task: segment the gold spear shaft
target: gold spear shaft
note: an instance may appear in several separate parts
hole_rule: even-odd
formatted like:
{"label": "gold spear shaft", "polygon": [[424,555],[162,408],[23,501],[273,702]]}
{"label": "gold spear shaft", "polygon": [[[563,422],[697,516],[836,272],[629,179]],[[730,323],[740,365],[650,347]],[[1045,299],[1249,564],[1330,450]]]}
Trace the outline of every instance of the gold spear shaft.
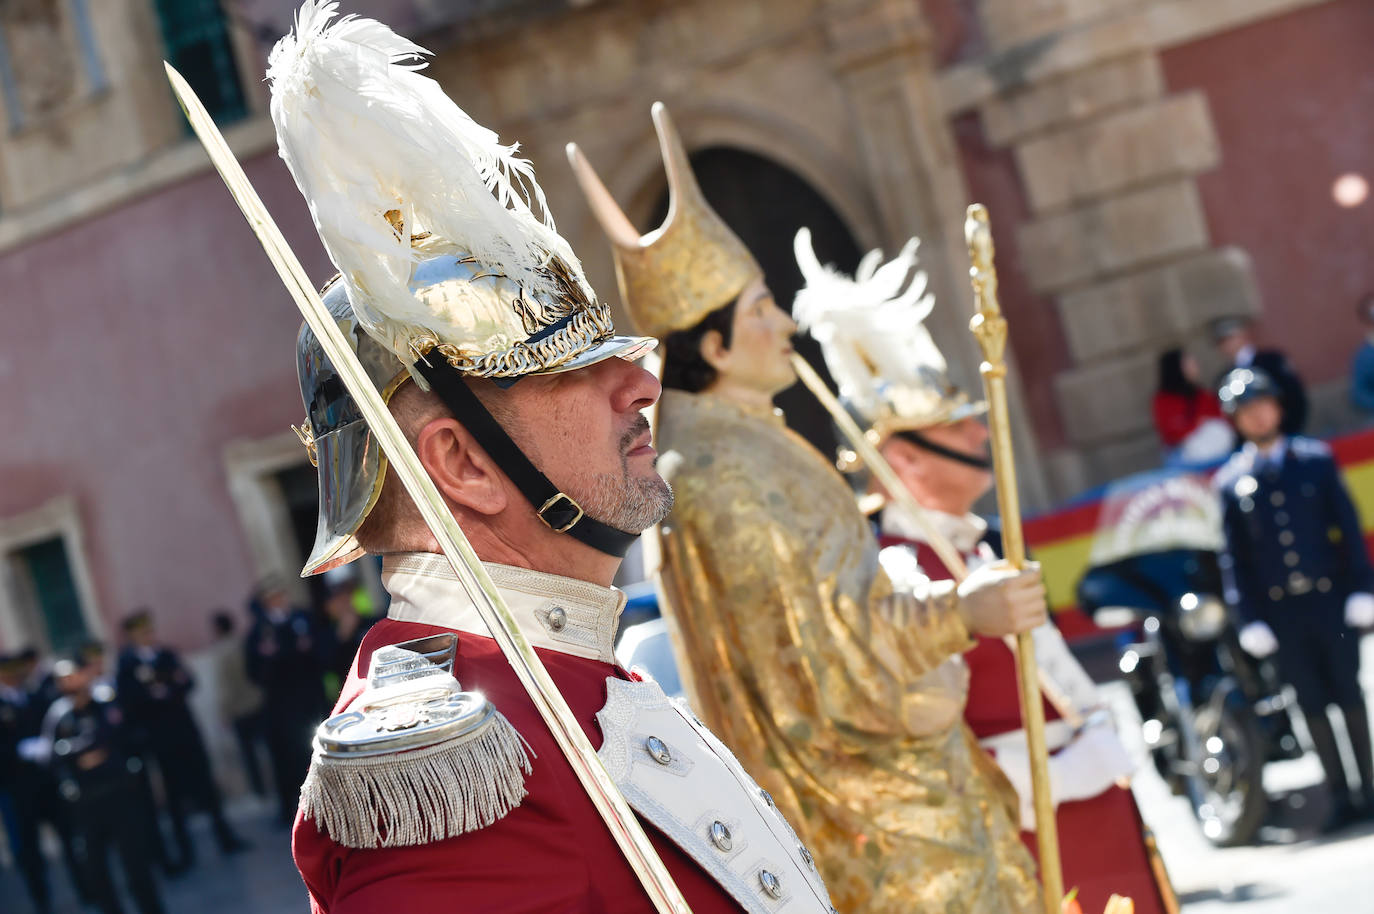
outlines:
{"label": "gold spear shaft", "polygon": [[188,84],[170,64],[165,64],[169,80],[186,116],[272,262],[304,318],[311,327],[451,565],[480,614],[660,914],[690,914],[690,909],[631,809],[609,775],[560,692],[518,626],[509,609],[352,350],[206,110]]}
{"label": "gold spear shaft", "polygon": [[[1007,337],[1007,322],[1000,309],[994,263],[994,249],[986,207],[976,203],[967,209],[965,235],[971,262],[970,275],[975,297],[975,314],[969,325],[984,356],[980,369],[989,406],[989,425],[1005,558],[1015,567],[1023,568],[1026,560],[1008,405],[1005,352]],[[1060,914],[1064,891],[1056,821],[1050,789],[1044,711],[1037,686],[1038,668],[1030,632],[1017,634],[1016,647],[1020,703],[1028,744],[1040,864],[1046,909],[1049,914]]]}

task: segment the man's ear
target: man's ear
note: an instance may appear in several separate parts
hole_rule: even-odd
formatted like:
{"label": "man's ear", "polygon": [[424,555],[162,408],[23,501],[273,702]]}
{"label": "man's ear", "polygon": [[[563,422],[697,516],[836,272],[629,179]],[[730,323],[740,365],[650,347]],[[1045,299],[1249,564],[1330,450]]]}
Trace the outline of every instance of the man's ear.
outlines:
{"label": "man's ear", "polygon": [[494,515],[506,509],[509,499],[508,480],[487,454],[456,419],[446,417],[433,419],[421,429],[415,440],[416,453],[429,476],[446,499],[479,514]]}
{"label": "man's ear", "polygon": [[699,345],[699,351],[703,360],[719,373],[728,360],[730,351],[724,344],[724,338],[720,331],[712,329],[706,332],[701,338]]}

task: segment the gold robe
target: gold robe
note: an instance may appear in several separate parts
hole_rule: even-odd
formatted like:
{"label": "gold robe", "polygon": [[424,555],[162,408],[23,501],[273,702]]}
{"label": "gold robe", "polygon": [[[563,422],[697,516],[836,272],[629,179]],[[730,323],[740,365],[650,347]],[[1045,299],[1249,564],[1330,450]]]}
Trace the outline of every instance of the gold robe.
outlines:
{"label": "gold robe", "polygon": [[1040,906],[1033,862],[1017,835],[1015,793],[962,722],[968,672],[957,655],[974,643],[956,611],[950,584],[921,578],[896,589],[878,565],[876,540],[843,478],[775,413],[760,416],[713,395],[666,391],[659,411],[660,468],[676,490],[676,507],[663,526],[661,582],[684,684],[697,711],[781,807],[820,866],[837,909],[845,914],[1032,912]]}

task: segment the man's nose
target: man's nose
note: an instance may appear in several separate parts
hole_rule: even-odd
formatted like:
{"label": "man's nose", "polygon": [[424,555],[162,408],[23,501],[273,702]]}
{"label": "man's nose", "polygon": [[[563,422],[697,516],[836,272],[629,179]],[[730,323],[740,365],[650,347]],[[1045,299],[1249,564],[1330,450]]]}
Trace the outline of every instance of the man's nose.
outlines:
{"label": "man's nose", "polygon": [[615,379],[612,395],[612,407],[618,412],[638,411],[653,405],[660,397],[662,390],[660,381],[639,362],[632,362],[622,359],[614,358],[606,361],[619,364],[614,367]]}

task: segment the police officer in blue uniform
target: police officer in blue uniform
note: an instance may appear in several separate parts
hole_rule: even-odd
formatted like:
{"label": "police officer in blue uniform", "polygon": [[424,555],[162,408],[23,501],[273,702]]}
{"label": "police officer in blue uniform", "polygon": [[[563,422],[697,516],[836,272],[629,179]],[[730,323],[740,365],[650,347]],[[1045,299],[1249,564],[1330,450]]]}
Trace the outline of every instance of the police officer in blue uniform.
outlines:
{"label": "police officer in blue uniform", "polygon": [[192,866],[196,855],[187,823],[188,811],[196,806],[209,814],[217,843],[222,853],[231,854],[248,847],[234,832],[223,815],[221,794],[215,781],[200,730],[186,702],[195,682],[173,649],[157,643],[151,613],[143,608],[126,617],[122,628],[128,641],[119,658],[116,679],[119,704],[127,715],[129,728],[138,748],[157,765],[163,782],[166,807],[181,858],[167,869],[173,875]]}
{"label": "police officer in blue uniform", "polygon": [[[1225,376],[1218,395],[1245,443],[1214,478],[1222,501],[1226,547],[1222,562],[1228,600],[1239,616],[1241,644],[1256,657],[1275,653],[1281,674],[1294,688],[1331,790],[1331,812],[1323,828],[1331,831],[1362,818],[1374,818],[1374,769],[1368,713],[1358,680],[1360,633],[1374,624],[1374,575],[1357,515],[1328,446],[1312,439],[1282,434],[1281,389],[1260,369],[1240,368]],[[1345,720],[1362,784],[1354,801],[1326,708],[1337,706]]]}
{"label": "police officer in blue uniform", "polygon": [[278,799],[278,819],[281,826],[289,826],[294,818],[299,798],[299,791],[309,769],[314,729],[327,713],[328,701],[324,691],[323,640],[308,611],[293,606],[283,585],[274,579],[263,583],[253,601],[255,622],[246,639],[246,669],[249,677],[264,691],[263,725]]}
{"label": "police officer in blue uniform", "polygon": [[124,909],[110,874],[110,856],[119,856],[125,886],[140,914],[163,914],[164,909],[154,875],[148,823],[136,789],[136,777],[142,762],[130,750],[127,722],[108,684],[93,686],[93,670],[78,659],[61,660],[54,667],[55,679],[62,695],[48,711],[43,724],[43,738],[49,750],[49,763],[61,796],[70,809],[84,880],[94,905],[104,914],[120,914]]}
{"label": "police officer in blue uniform", "polygon": [[39,735],[45,707],[26,687],[23,678],[24,661],[16,655],[0,655],[0,819],[6,831],[10,849],[16,860],[34,908],[40,914],[49,914],[53,910],[51,889],[39,842],[39,826],[43,817],[44,775],[40,768],[22,755],[21,744]]}

